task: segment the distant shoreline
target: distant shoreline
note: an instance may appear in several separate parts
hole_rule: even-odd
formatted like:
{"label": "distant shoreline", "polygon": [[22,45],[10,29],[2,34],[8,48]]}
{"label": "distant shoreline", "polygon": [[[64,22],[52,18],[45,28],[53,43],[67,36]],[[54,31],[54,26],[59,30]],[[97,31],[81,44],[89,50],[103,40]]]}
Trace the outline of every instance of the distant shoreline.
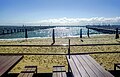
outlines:
{"label": "distant shoreline", "polygon": [[[10,39],[12,38],[8,39],[0,39],[1,42],[2,40],[5,41],[6,40],[7,41],[11,41],[9,40],[13,41],[20,40],[24,40],[28,39],[26,40],[37,39],[52,39],[52,37],[31,37],[27,38],[16,38]],[[81,36],[77,35],[79,36],[69,36],[65,37],[67,36],[61,37],[55,37],[56,39],[61,38],[79,38]],[[108,35],[110,34],[92,34],[89,36],[99,36]],[[83,37],[87,37],[87,35],[82,35]]]}

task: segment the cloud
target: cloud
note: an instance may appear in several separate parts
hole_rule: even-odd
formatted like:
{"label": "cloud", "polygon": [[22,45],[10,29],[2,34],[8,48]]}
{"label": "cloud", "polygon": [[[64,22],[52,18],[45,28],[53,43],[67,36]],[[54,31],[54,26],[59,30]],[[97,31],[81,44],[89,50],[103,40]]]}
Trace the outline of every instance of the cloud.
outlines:
{"label": "cloud", "polygon": [[[54,18],[42,20],[37,21],[27,22],[21,23],[23,22],[19,23],[16,23],[20,25],[26,24],[24,25],[82,25],[80,26],[89,25],[94,25],[103,24],[101,25],[107,24],[116,25],[120,25],[120,17],[116,17],[110,18],[100,17],[86,18],[70,18],[65,17],[61,18]],[[14,22],[13,24],[15,24]]]}
{"label": "cloud", "polygon": [[109,24],[114,25],[120,24],[120,17],[109,18],[101,17],[86,18],[70,18],[65,17],[61,18],[55,18],[43,20],[33,22],[29,22],[29,23],[43,25],[86,25],[90,24],[88,25],[99,24],[103,24],[101,25],[105,24]]}

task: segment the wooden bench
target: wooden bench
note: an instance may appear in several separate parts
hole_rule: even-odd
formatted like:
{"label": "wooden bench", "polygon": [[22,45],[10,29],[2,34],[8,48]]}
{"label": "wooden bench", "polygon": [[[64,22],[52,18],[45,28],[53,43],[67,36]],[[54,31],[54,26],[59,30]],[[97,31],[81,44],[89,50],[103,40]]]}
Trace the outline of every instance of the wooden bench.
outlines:
{"label": "wooden bench", "polygon": [[53,66],[53,73],[52,77],[67,77],[65,67],[63,66]]}
{"label": "wooden bench", "polygon": [[114,66],[114,70],[115,72],[117,67],[118,68],[120,69],[120,63],[115,63]]}
{"label": "wooden bench", "polygon": [[120,75],[120,70],[115,69],[117,68],[120,69],[120,63],[115,63],[114,66],[114,71],[115,77],[119,77]]}
{"label": "wooden bench", "polygon": [[70,55],[70,60],[68,55],[67,57],[67,60],[70,68],[71,74],[72,72],[73,77],[114,77],[112,74],[107,71],[96,62],[91,56],[87,55]]}
{"label": "wooden bench", "polygon": [[23,58],[24,57],[20,55],[14,56],[16,55],[0,55],[0,77],[4,76],[2,77],[6,76],[9,71]]}
{"label": "wooden bench", "polygon": [[24,70],[22,71],[21,72],[18,76],[19,77],[33,77],[34,74],[37,73],[37,66],[25,66]]}

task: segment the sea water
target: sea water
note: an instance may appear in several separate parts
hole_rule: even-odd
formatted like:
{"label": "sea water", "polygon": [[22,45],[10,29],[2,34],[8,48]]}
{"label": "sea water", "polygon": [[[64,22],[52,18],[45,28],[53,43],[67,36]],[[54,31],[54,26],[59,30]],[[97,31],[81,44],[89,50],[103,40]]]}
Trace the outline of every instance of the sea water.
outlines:
{"label": "sea water", "polygon": [[[28,33],[28,38],[48,38],[52,37],[52,33],[53,29],[55,30],[55,37],[59,38],[70,37],[79,37],[80,35],[80,29],[82,29],[82,33],[84,37],[85,36],[87,35],[87,30],[89,30],[85,27],[54,27],[54,28],[42,29],[31,31],[26,32]],[[14,33],[10,34],[0,35],[0,39],[12,39],[25,38],[25,32],[17,32],[19,33]],[[92,30],[90,30],[90,35],[95,34],[101,34],[99,32]]]}

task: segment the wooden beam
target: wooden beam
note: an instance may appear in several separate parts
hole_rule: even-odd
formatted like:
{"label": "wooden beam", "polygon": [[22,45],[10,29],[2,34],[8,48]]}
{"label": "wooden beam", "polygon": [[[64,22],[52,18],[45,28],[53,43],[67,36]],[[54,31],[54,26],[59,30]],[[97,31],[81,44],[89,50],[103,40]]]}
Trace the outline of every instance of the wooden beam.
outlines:
{"label": "wooden beam", "polygon": [[115,39],[118,39],[119,37],[119,32],[117,27],[116,30],[116,34]]}
{"label": "wooden beam", "polygon": [[68,50],[69,60],[70,58],[70,38],[69,40],[69,46]]}
{"label": "wooden beam", "polygon": [[27,29],[25,29],[25,38],[28,38]]}
{"label": "wooden beam", "polygon": [[53,29],[52,37],[53,43],[54,45],[55,41],[55,30]]}
{"label": "wooden beam", "polygon": [[90,38],[89,33],[89,27],[87,33],[88,38]]}
{"label": "wooden beam", "polygon": [[[29,45],[0,45],[0,47],[65,47],[70,46],[68,45],[61,45],[63,44],[59,45],[31,45],[27,44]],[[85,44],[75,45],[69,45],[71,46],[105,46],[118,45],[119,47],[120,43],[113,43],[111,44]]]}
{"label": "wooden beam", "polygon": [[[50,53],[0,53],[0,55],[68,55],[68,53],[54,53],[56,54]],[[120,51],[116,51],[106,52],[101,52],[97,51],[99,52],[95,51],[97,52],[93,51],[94,52],[90,51],[92,52],[88,52],[74,53],[70,53],[70,55],[80,55],[93,54],[111,54],[120,53]]]}
{"label": "wooden beam", "polygon": [[82,38],[82,29],[80,29],[80,38]]}

